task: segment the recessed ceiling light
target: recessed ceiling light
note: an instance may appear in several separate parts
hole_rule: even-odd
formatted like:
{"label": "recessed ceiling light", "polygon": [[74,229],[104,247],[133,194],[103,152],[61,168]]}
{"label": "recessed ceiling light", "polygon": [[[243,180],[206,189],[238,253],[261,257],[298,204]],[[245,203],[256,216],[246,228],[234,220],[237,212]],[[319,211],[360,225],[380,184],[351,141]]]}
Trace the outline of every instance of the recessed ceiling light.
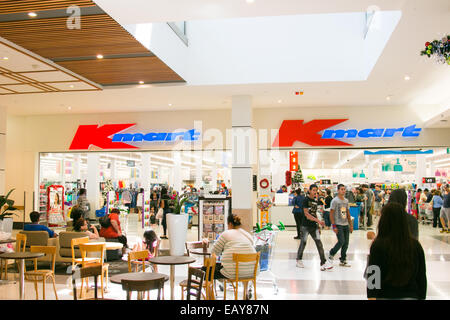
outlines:
{"label": "recessed ceiling light", "polygon": [[278,103],[282,103],[282,102],[281,98],[279,101],[278,99]]}
{"label": "recessed ceiling light", "polygon": [[71,85],[68,87],[73,88],[74,88],[74,85]]}
{"label": "recessed ceiling light", "polygon": [[410,81],[410,76],[406,75],[404,78],[404,80],[408,81],[409,79]]}
{"label": "recessed ceiling light", "polygon": [[72,108],[70,106],[66,109],[71,110]]}
{"label": "recessed ceiling light", "polygon": [[97,57],[97,59],[103,59],[103,55],[101,54],[99,54],[95,57]]}
{"label": "recessed ceiling light", "polygon": [[6,57],[1,58],[4,60],[8,60],[10,58]]}
{"label": "recessed ceiling light", "polygon": [[139,81],[139,84],[144,84],[144,81]]}
{"label": "recessed ceiling light", "polygon": [[247,3],[250,4],[254,3],[256,1],[254,0],[246,0]]}
{"label": "recessed ceiling light", "polygon": [[390,101],[388,100],[391,100],[391,98],[392,97],[388,96],[387,95],[386,100]]}
{"label": "recessed ceiling light", "polygon": [[30,17],[35,17],[38,15],[34,12],[29,12],[28,15]]}
{"label": "recessed ceiling light", "polygon": [[171,102],[170,104],[169,102],[168,106],[172,106]]}

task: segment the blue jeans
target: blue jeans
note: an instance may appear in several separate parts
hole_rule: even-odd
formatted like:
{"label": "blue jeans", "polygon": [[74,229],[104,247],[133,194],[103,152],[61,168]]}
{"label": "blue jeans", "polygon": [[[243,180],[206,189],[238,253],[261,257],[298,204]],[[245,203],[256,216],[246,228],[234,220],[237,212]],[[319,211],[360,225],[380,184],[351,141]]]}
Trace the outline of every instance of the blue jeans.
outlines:
{"label": "blue jeans", "polygon": [[341,250],[341,254],[340,261],[342,262],[346,261],[346,255],[349,243],[349,225],[345,226],[337,225],[337,232],[338,230],[337,237],[338,241],[334,247],[330,250],[330,255],[333,256],[340,250]]}
{"label": "blue jeans", "polygon": [[324,221],[326,226],[329,227],[331,226],[330,216],[330,212],[328,211],[324,211],[323,214]]}

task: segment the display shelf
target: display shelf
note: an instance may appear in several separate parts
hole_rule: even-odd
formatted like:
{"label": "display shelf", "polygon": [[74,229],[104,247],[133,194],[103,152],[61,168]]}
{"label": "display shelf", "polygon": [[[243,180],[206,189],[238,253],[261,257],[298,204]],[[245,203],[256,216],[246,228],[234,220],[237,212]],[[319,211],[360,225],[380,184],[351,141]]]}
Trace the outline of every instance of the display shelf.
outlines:
{"label": "display shelf", "polygon": [[227,225],[226,223],[231,206],[231,198],[212,198],[207,197],[203,198],[199,198],[199,240],[205,238],[212,242],[216,240],[218,236],[226,230],[227,230]]}

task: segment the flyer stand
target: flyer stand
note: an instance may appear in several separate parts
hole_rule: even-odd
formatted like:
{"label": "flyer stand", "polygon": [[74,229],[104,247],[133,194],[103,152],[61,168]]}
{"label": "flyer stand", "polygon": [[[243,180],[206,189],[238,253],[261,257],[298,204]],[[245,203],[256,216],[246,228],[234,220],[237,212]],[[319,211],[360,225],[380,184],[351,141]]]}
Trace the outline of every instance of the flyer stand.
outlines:
{"label": "flyer stand", "polygon": [[47,216],[46,216],[49,227],[56,227],[65,226],[66,222],[64,212],[64,186],[60,185],[51,185],[47,187]]}
{"label": "flyer stand", "polygon": [[150,228],[150,211],[151,205],[150,207],[151,199],[150,201],[151,194],[150,190],[146,190],[148,191],[145,191],[143,196],[142,211],[142,220],[141,218],[142,224],[142,228],[146,230],[146,229]]}

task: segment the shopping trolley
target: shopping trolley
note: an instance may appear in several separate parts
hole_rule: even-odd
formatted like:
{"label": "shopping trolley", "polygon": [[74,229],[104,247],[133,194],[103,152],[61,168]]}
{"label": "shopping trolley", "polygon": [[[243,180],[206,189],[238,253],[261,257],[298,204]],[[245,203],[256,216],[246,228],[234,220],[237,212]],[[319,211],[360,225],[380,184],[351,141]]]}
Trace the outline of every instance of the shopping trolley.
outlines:
{"label": "shopping trolley", "polygon": [[[277,236],[279,231],[277,227],[273,226],[274,229],[276,228],[278,230],[273,230],[264,229],[258,232],[255,232],[253,235],[255,246],[256,251],[260,253],[260,274],[258,278],[257,282],[264,283],[271,283],[273,286],[274,294],[277,295],[279,290],[277,284],[276,277],[271,270],[275,248]],[[270,279],[260,279],[266,277],[267,275]],[[251,297],[251,289],[249,293]]]}

